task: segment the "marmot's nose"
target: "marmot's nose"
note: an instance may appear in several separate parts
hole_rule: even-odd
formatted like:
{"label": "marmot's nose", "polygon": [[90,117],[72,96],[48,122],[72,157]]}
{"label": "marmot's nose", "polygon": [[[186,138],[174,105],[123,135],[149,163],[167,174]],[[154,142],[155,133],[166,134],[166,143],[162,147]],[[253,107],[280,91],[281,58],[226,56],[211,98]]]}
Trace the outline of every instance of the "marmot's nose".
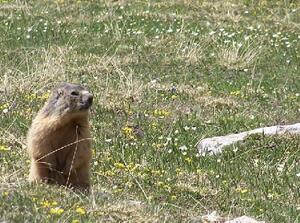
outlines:
{"label": "marmot's nose", "polygon": [[93,101],[93,96],[90,92],[87,96],[87,102],[91,105]]}

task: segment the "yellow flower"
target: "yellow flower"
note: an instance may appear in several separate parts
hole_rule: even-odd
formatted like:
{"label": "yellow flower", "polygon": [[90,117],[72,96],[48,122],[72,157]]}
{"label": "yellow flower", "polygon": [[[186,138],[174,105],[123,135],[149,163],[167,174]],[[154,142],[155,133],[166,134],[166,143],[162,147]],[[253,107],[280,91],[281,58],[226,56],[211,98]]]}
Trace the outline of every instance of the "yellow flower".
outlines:
{"label": "yellow flower", "polygon": [[5,145],[0,145],[0,151],[9,151],[12,150],[8,147],[3,146]]}
{"label": "yellow flower", "polygon": [[153,129],[157,129],[157,123],[153,122],[151,125]]}
{"label": "yellow flower", "polygon": [[35,93],[31,94],[25,95],[25,99],[29,100],[30,101],[31,101],[36,98],[36,94]]}
{"label": "yellow flower", "polygon": [[133,184],[132,182],[126,182],[125,185],[126,187],[131,188],[132,188]]}
{"label": "yellow flower", "polygon": [[127,166],[127,170],[130,171],[134,171],[138,168],[138,164],[135,164],[131,162],[131,164],[130,162]]}
{"label": "yellow flower", "polygon": [[230,96],[231,95],[237,96],[241,94],[241,91],[239,90],[235,91],[230,92]]}
{"label": "yellow flower", "polygon": [[155,149],[159,149],[163,147],[163,144],[157,143],[158,144],[154,143],[152,145]]}
{"label": "yellow flower", "polygon": [[236,191],[241,193],[242,194],[249,192],[248,191],[248,189],[243,189],[239,187],[235,189],[237,190]]}
{"label": "yellow flower", "polygon": [[28,101],[32,101],[36,99],[40,99],[44,100],[49,98],[50,94],[50,91],[48,91],[44,93],[41,95],[36,94],[38,93],[34,93],[26,95],[25,94],[25,99],[30,100]]}
{"label": "yellow flower", "polygon": [[103,173],[105,174],[103,175],[108,176],[115,176],[115,173],[113,171],[109,170]]}
{"label": "yellow flower", "polygon": [[64,209],[57,207],[55,208],[51,208],[49,212],[50,214],[61,215],[64,211]]}
{"label": "yellow flower", "polygon": [[122,163],[115,163],[114,166],[119,169],[125,169],[125,165]]}
{"label": "yellow flower", "polygon": [[9,108],[9,104],[7,103],[0,105],[0,109],[3,110]]}
{"label": "yellow flower", "polygon": [[86,213],[85,209],[81,208],[82,207],[77,207],[75,211],[79,214],[82,215],[86,214]]}
{"label": "yellow flower", "polygon": [[134,135],[134,129],[131,127],[127,127],[129,126],[125,127],[122,129],[125,136],[130,139],[134,139],[135,138]]}
{"label": "yellow flower", "polygon": [[80,221],[76,219],[71,221],[73,222],[71,223],[79,223]]}
{"label": "yellow flower", "polygon": [[153,116],[165,117],[170,115],[170,112],[166,110],[160,109],[162,110],[158,109],[155,109],[153,113],[155,115]]}
{"label": "yellow flower", "polygon": [[40,203],[43,207],[47,207],[46,208],[51,206],[50,202],[46,200],[47,201],[40,202]]}
{"label": "yellow flower", "polygon": [[124,190],[120,188],[116,188],[112,191],[115,193],[119,193],[123,191]]}
{"label": "yellow flower", "polygon": [[157,181],[157,186],[163,186],[165,184],[163,182],[159,181],[158,183]]}
{"label": "yellow flower", "polygon": [[179,96],[176,95],[172,95],[171,98],[172,99],[174,100],[175,99]]}
{"label": "yellow flower", "polygon": [[177,198],[177,196],[173,195],[171,196],[171,200],[176,200]]}
{"label": "yellow flower", "polygon": [[188,157],[184,159],[186,160],[184,161],[188,161],[186,162],[190,163],[192,162],[192,159]]}
{"label": "yellow flower", "polygon": [[242,189],[240,192],[243,194],[248,192],[248,190],[246,189]]}
{"label": "yellow flower", "polygon": [[39,96],[36,97],[39,99],[48,99],[50,95],[50,92],[45,92],[45,93]]}
{"label": "yellow flower", "polygon": [[129,135],[133,133],[133,128],[129,127],[125,127],[121,130],[123,130],[124,134]]}
{"label": "yellow flower", "polygon": [[164,185],[163,188],[168,191],[172,190],[170,189],[172,188],[168,185]]}

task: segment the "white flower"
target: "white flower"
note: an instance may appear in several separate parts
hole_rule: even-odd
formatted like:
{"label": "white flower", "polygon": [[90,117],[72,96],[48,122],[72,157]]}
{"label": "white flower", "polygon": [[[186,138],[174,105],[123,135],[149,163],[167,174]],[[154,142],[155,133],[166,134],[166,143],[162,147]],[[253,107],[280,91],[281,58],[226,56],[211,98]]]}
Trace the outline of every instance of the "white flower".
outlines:
{"label": "white flower", "polygon": [[300,177],[300,172],[295,175],[298,177]]}
{"label": "white flower", "polygon": [[169,33],[173,32],[173,31],[170,27],[167,31],[167,33]]}
{"label": "white flower", "polygon": [[184,146],[180,146],[179,149],[179,150],[184,151],[188,149],[186,145],[182,145]]}
{"label": "white flower", "polygon": [[112,140],[113,139],[105,139],[105,142],[110,143]]}
{"label": "white flower", "polygon": [[8,109],[6,107],[3,111],[4,115],[6,113],[8,113]]}
{"label": "white flower", "polygon": [[186,126],[184,126],[184,130],[186,131],[190,129],[190,127]]}
{"label": "white flower", "polygon": [[232,33],[228,35],[228,38],[230,38],[236,35],[234,34],[236,33]]}
{"label": "white flower", "polygon": [[284,164],[278,164],[277,170],[280,172],[282,172],[284,168]]}

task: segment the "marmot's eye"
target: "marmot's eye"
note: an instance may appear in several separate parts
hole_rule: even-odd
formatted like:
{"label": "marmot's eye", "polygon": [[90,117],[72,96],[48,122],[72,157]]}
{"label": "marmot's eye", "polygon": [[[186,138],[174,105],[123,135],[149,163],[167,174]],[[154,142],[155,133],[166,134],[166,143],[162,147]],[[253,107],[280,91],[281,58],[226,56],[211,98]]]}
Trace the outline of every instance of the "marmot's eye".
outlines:
{"label": "marmot's eye", "polygon": [[79,92],[77,91],[72,91],[71,94],[73,96],[79,96]]}

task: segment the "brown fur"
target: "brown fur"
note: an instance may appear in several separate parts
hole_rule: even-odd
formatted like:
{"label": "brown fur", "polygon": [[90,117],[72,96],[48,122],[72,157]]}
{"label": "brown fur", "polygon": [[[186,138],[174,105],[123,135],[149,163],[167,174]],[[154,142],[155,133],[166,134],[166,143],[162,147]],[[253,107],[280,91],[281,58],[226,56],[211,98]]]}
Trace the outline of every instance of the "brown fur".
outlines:
{"label": "brown fur", "polygon": [[[89,101],[88,108],[77,109],[80,106],[86,105],[88,100],[92,98],[91,94],[79,85],[65,84],[56,89],[43,108],[39,112],[33,121],[27,137],[28,145],[28,152],[31,158],[31,164],[29,178],[30,182],[41,182],[54,183],[75,188],[88,189],[90,186],[90,163],[92,154],[91,147],[91,138],[88,119],[89,113],[89,109],[92,100]],[[71,96],[71,92],[75,89],[79,92],[79,96]],[[88,93],[88,97],[84,96]],[[70,101],[73,103],[71,106]]]}

